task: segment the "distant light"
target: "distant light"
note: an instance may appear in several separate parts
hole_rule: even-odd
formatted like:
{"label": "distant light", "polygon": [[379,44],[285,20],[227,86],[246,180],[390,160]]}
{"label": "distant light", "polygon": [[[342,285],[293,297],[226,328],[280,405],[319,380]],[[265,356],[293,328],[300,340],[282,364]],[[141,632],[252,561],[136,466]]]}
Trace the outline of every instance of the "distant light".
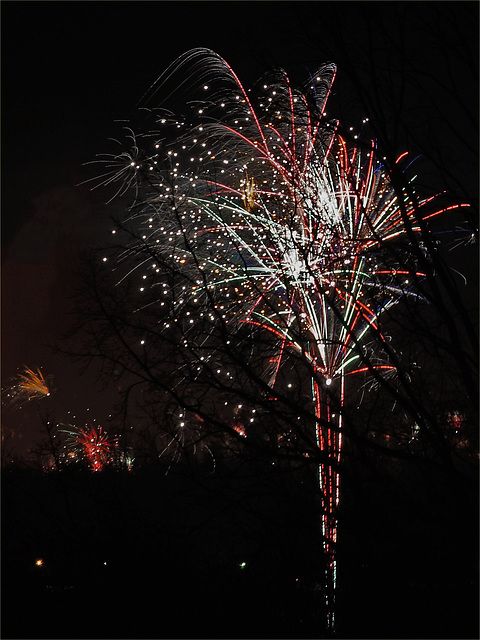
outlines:
{"label": "distant light", "polygon": [[40,558],[35,561],[36,566],[43,566],[43,559]]}
{"label": "distant light", "polygon": [[330,378],[326,378],[326,382],[325,380],[327,386],[331,385],[332,381],[332,379]]}
{"label": "distant light", "polygon": [[243,569],[246,567],[246,562],[241,562],[239,565],[240,568]]}

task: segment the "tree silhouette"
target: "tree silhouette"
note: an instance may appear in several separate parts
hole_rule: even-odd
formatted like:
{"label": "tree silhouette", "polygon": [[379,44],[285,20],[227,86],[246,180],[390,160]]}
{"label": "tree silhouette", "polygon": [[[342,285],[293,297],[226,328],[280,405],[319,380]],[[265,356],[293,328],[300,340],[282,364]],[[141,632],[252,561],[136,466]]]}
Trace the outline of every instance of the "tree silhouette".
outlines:
{"label": "tree silhouette", "polygon": [[[335,72],[333,64],[320,69],[301,92],[293,88],[287,76],[280,71],[247,92],[227,64],[214,53],[195,50],[168,69],[146,97],[168,96],[172,88],[194,85],[203,96],[189,105],[186,116],[176,117],[165,105],[145,112],[151,123],[138,134],[128,129],[128,146],[106,159],[103,183],[113,184],[117,196],[133,188],[136,199],[114,231],[117,241],[105,253],[101,264],[94,260],[87,278],[88,303],[83,303],[78,326],[87,340],[83,356],[102,359],[105,377],[115,377],[124,390],[123,413],[150,437],[152,455],[174,463],[182,452],[193,452],[214,467],[218,458],[249,455],[286,469],[301,468],[320,480],[316,488],[321,519],[326,579],[318,582],[324,597],[326,629],[333,631],[339,476],[360,458],[370,464],[388,462],[444,471],[460,488],[465,480],[457,468],[471,459],[476,390],[475,333],[439,244],[440,217],[469,211],[468,204],[416,189],[409,159],[397,155],[379,114],[359,132],[344,131],[338,122],[324,115]],[[460,449],[448,426],[456,410],[468,435]],[[377,137],[381,157],[366,133],[368,125]]]}

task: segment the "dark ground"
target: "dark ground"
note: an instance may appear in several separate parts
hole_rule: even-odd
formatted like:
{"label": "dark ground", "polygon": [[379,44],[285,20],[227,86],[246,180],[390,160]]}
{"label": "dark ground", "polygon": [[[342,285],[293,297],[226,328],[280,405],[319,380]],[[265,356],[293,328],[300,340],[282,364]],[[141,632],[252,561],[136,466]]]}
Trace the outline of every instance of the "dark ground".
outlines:
{"label": "dark ground", "polygon": [[[2,545],[2,638],[323,638],[318,585],[322,569],[317,516],[307,489],[308,480],[300,474],[276,473],[245,464],[233,475],[227,465],[213,474],[201,466],[190,470],[180,467],[166,475],[160,467],[147,468],[134,473],[71,471],[45,473],[23,470],[4,471],[2,481],[3,528]],[[437,478],[436,506],[432,501],[432,478],[416,487],[379,478],[374,474],[360,485],[345,486],[338,563],[338,638],[478,638],[478,567],[476,511],[465,484],[460,501],[453,486],[445,491],[444,478]],[[429,495],[431,509],[411,501],[414,493]],[[410,482],[422,481],[421,475],[410,474]],[[34,563],[42,557],[43,567]]]}

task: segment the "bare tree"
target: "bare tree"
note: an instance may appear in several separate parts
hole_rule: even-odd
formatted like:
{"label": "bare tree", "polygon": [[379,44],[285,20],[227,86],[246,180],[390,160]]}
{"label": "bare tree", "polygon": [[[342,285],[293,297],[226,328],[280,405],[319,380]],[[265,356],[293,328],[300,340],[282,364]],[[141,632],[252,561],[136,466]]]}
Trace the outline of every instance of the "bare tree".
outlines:
{"label": "bare tree", "polygon": [[[124,387],[124,415],[135,415],[150,433],[153,455],[174,462],[182,451],[197,452],[214,467],[216,458],[253,452],[258,459],[287,469],[300,468],[316,478],[327,580],[318,582],[324,594],[326,628],[333,631],[340,473],[356,458],[390,460],[444,470],[458,478],[459,458],[469,461],[468,447],[460,450],[449,431],[455,396],[464,423],[474,418],[476,336],[435,237],[435,222],[452,208],[463,211],[465,203],[446,201],[414,188],[409,160],[394,156],[395,145],[383,137],[381,114],[358,132],[349,132],[324,113],[336,70],[332,64],[320,68],[301,91],[293,88],[286,74],[280,70],[247,92],[226,62],[211,52],[194,49],[168,70],[148,94],[149,102],[183,86],[201,95],[187,105],[185,116],[173,115],[165,104],[145,114],[152,123],[138,134],[128,129],[129,145],[106,160],[104,182],[118,184],[117,194],[134,187],[135,201],[114,231],[117,240],[91,268],[87,284],[89,303],[83,303],[78,324],[87,340],[83,356],[102,359],[105,376],[116,376]],[[381,157],[366,132],[370,125],[380,141]],[[463,386],[452,383],[452,366]]]}

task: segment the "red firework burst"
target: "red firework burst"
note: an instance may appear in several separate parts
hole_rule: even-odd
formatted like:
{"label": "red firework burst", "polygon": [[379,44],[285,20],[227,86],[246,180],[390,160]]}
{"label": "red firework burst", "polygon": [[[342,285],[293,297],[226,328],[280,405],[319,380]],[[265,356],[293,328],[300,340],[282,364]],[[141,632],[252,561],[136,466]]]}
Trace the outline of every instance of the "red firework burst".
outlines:
{"label": "red firework burst", "polygon": [[117,446],[115,440],[108,436],[101,426],[89,425],[85,427],[75,428],[64,432],[69,434],[70,438],[70,443],[78,454],[86,460],[93,471],[101,471],[104,467],[112,461],[114,452]]}

